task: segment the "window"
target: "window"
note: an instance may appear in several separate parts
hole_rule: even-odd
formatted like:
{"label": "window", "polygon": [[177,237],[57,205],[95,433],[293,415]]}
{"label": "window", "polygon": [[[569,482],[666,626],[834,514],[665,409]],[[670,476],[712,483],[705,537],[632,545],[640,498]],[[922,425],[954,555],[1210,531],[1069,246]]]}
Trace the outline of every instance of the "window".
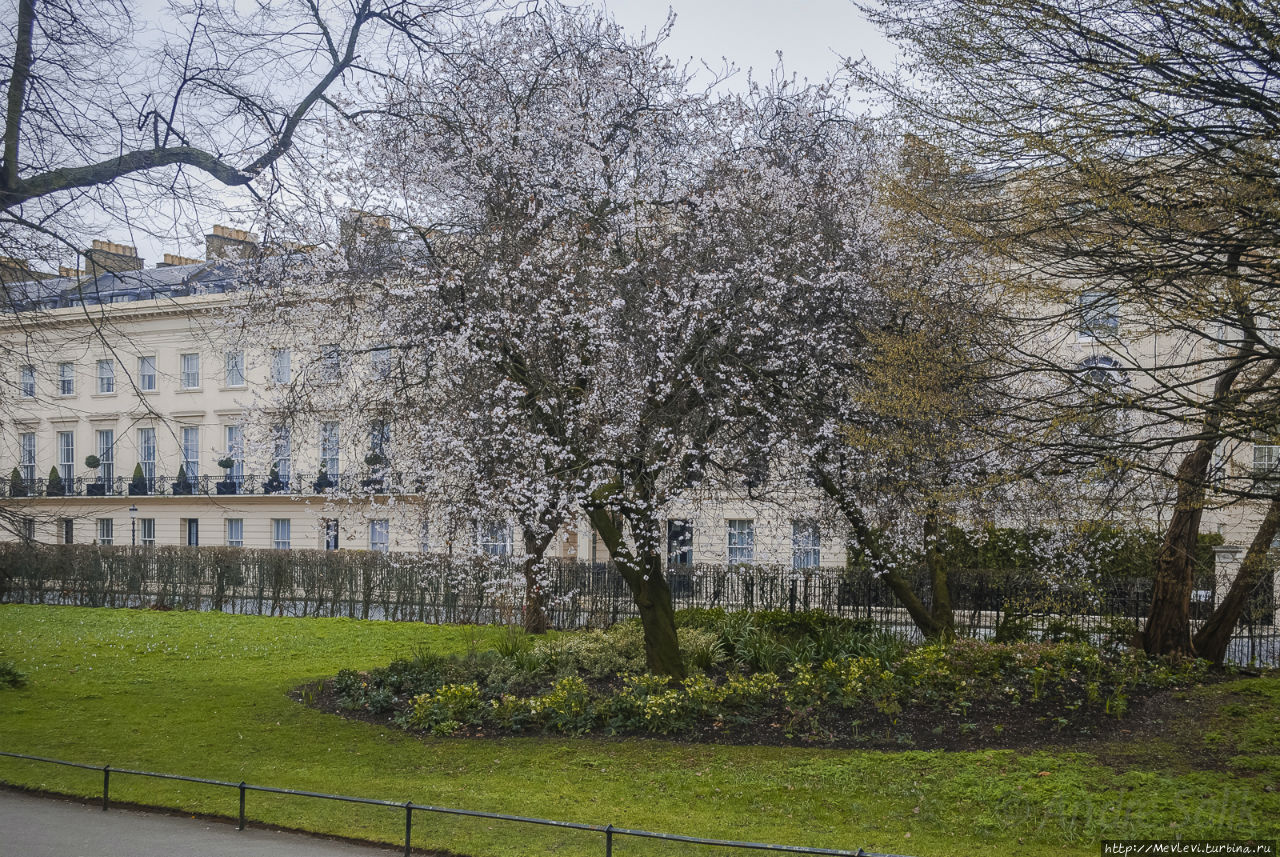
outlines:
{"label": "window", "polygon": [[111,394],[115,392],[115,369],[114,360],[109,359],[97,360],[97,392],[100,394]]}
{"label": "window", "polygon": [[817,569],[820,565],[820,533],[818,525],[814,522],[797,520],[792,522],[792,563],[794,569]]}
{"label": "window", "polygon": [[113,545],[113,541],[114,523],[113,519],[97,519],[97,540],[100,545]]}
{"label": "window", "polygon": [[180,384],[183,389],[195,389],[200,387],[200,355],[196,353],[181,354],[181,371]]}
{"label": "window", "polygon": [[728,561],[729,565],[748,564],[754,563],[754,521],[749,519],[732,519],[727,521],[727,535]]}
{"label": "window", "polygon": [[1081,295],[1078,308],[1079,322],[1078,333],[1082,339],[1094,339],[1113,336],[1118,332],[1119,322],[1119,304],[1116,296],[1107,292],[1091,291]]}
{"label": "window", "polygon": [[115,479],[114,466],[114,429],[106,429],[96,431],[97,453],[100,463],[99,474],[103,483],[109,486]]}
{"label": "window", "polygon": [[377,456],[384,466],[387,462],[388,448],[390,440],[390,426],[385,420],[378,420],[371,423],[369,445],[370,455]]}
{"label": "window", "polygon": [[57,432],[58,458],[59,474],[68,491],[71,491],[75,468],[75,452],[74,433],[70,431]]}
{"label": "window", "polygon": [[74,395],[75,391],[74,376],[74,365],[69,362],[58,363],[58,371],[59,385],[58,390],[60,395],[67,396]]}
{"label": "window", "polygon": [[1280,436],[1270,438],[1260,438],[1255,441],[1253,452],[1253,474],[1255,478],[1275,478],[1280,477]]}
{"label": "window", "polygon": [[25,432],[20,434],[20,451],[19,462],[21,478],[29,485],[36,479],[35,463],[36,453],[36,437],[34,432]]}
{"label": "window", "polygon": [[74,520],[70,518],[61,519],[62,544],[74,544]]}
{"label": "window", "polygon": [[156,542],[155,529],[155,519],[151,518],[138,518],[139,543],[143,546],[154,546]]}
{"label": "window", "polygon": [[226,478],[239,484],[243,482],[244,476],[244,454],[243,429],[239,424],[225,427],[226,447],[226,457],[231,459],[233,463],[232,467],[226,471]]}
{"label": "window", "polygon": [[188,546],[199,546],[199,523],[198,519],[184,519],[185,540],[184,544]]}
{"label": "window", "polygon": [[157,390],[156,360],[155,356],[144,356],[139,358],[139,388],[143,391],[153,391]]}
{"label": "window", "polygon": [[182,466],[188,479],[194,482],[199,474],[199,441],[200,431],[199,427],[189,427],[182,427],[181,433],[182,453]]}
{"label": "window", "polygon": [[273,548],[281,550],[286,550],[290,549],[291,543],[291,523],[290,519],[272,519],[273,543]]}
{"label": "window", "polygon": [[291,382],[291,353],[289,349],[277,349],[272,352],[271,373],[271,382],[278,384],[287,384]]}
{"label": "window", "polygon": [[430,544],[429,539],[430,532],[429,527],[429,522],[424,518],[420,524],[420,533],[419,550],[423,553],[428,553]]}
{"label": "window", "polygon": [[144,478],[147,480],[148,487],[152,485],[156,475],[156,437],[154,428],[139,428],[138,433],[138,455]]}
{"label": "window", "polygon": [[693,528],[691,522],[684,520],[667,520],[667,559],[668,567],[689,566],[693,565]]}
{"label": "window", "polygon": [[243,519],[226,519],[226,542],[227,546],[236,547],[243,547]]}
{"label": "window", "polygon": [[244,356],[243,351],[230,351],[225,354],[225,387],[240,387],[245,385],[244,362]]}
{"label": "window", "polygon": [[334,343],[321,346],[319,365],[319,380],[329,382],[335,381],[339,378],[341,370],[341,356],[339,346]]}
{"label": "window", "polygon": [[386,378],[390,376],[392,367],[392,351],[390,347],[385,345],[376,345],[371,353],[371,364],[374,376],[378,378]]}
{"label": "window", "polygon": [[287,487],[291,477],[291,432],[289,426],[278,426],[275,432],[275,439],[272,463],[281,482]]}
{"label": "window", "polygon": [[19,389],[21,398],[33,398],[35,395],[35,367],[30,365],[20,367]]}
{"label": "window", "polygon": [[321,426],[320,446],[321,460],[321,467],[332,481],[336,482],[339,476],[339,447],[340,441],[339,426],[337,422],[323,422]]}
{"label": "window", "polygon": [[35,519],[30,517],[25,517],[20,520],[20,528],[21,526],[20,537],[28,541],[34,541],[35,537]]}
{"label": "window", "polygon": [[510,526],[504,521],[488,521],[478,525],[478,541],[481,552],[489,556],[498,557],[509,557],[512,552],[512,534]]}
{"label": "window", "polygon": [[370,521],[370,549],[376,552],[386,553],[389,552],[389,521],[386,519],[376,519]]}
{"label": "window", "polygon": [[1115,385],[1121,385],[1127,383],[1127,377],[1118,360],[1106,355],[1097,355],[1086,358],[1077,365],[1080,380],[1097,387],[1111,387]]}
{"label": "window", "polygon": [[339,523],[337,519],[326,519],[323,521],[325,537],[324,550],[337,550],[339,547]]}

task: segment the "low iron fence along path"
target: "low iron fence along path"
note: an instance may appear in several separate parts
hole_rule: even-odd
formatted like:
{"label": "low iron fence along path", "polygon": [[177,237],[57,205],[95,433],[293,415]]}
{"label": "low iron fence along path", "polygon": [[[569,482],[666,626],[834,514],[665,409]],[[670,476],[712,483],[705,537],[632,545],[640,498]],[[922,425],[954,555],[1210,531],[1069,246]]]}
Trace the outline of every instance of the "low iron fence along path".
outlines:
{"label": "low iron fence along path", "polygon": [[[0,602],[208,610],[265,615],[344,617],[437,623],[519,623],[526,595],[522,563],[511,558],[361,551],[280,550],[218,547],[59,545],[4,543],[0,545]],[[988,638],[1012,618],[1037,638],[1105,641],[1130,639],[1152,603],[1149,578],[1107,578],[1089,583],[1055,584],[1030,568],[955,571],[948,582],[960,634]],[[881,579],[860,569],[709,565],[672,567],[666,572],[675,608],[822,610],[835,615],[864,619],[881,629],[909,637],[917,634],[903,607]],[[610,564],[551,560],[540,574],[551,626],[562,629],[607,626],[638,614],[622,576]],[[1268,573],[1251,596],[1229,651],[1229,660],[1241,665],[1280,666],[1280,632],[1276,626],[1275,579]],[[1205,580],[1193,605],[1193,619],[1204,619],[1212,611],[1219,587]],[[919,569],[915,587],[929,607],[927,573]]]}
{"label": "low iron fence along path", "polygon": [[402,803],[369,798],[315,792],[181,775],[93,765],[0,750],[0,756],[36,762],[102,772],[102,811],[109,810],[111,777],[131,776],[188,782],[236,790],[238,794],[238,830],[244,830],[248,822],[248,794],[256,792],[384,807],[404,813],[404,856],[410,857],[413,850],[412,844],[414,813],[429,813],[478,818],[509,824],[557,827],[600,835],[602,854],[612,857],[615,839],[628,837],[659,840],[731,850],[743,850],[842,857],[901,857],[860,849],[853,851],[705,838],[603,825],[581,823],[419,804],[408,801]]}

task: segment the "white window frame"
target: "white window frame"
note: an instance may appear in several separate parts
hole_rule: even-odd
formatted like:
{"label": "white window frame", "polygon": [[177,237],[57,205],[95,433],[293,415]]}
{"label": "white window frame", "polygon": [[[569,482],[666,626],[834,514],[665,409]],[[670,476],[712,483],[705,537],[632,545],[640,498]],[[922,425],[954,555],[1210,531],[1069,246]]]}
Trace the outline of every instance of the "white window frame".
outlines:
{"label": "white window frame", "polygon": [[390,553],[390,536],[389,519],[372,519],[369,523],[370,550],[381,553]]}
{"label": "white window frame", "polygon": [[142,468],[143,476],[147,481],[150,488],[156,478],[156,457],[157,453],[155,429],[150,427],[143,427],[138,429],[138,461]]}
{"label": "white window frame", "polygon": [[96,431],[97,454],[100,461],[99,474],[104,484],[110,486],[114,480],[114,448],[115,442],[114,429],[100,429]]}
{"label": "white window frame", "polygon": [[156,543],[156,522],[154,518],[138,518],[138,524],[139,544],[142,546],[154,546]]}
{"label": "white window frame", "polygon": [[1077,308],[1079,316],[1077,333],[1080,341],[1094,341],[1105,338],[1113,338],[1119,334],[1119,299],[1114,293],[1097,290],[1083,292],[1079,297]]}
{"label": "white window frame", "polygon": [[182,389],[187,390],[199,389],[201,385],[200,372],[200,353],[183,353],[180,357],[180,385]]}
{"label": "white window frame", "polygon": [[292,379],[291,360],[291,349],[273,349],[271,367],[271,382],[275,384],[284,385],[290,384]]}
{"label": "white window frame", "polygon": [[115,361],[112,359],[101,359],[97,361],[97,393],[101,395],[113,394],[116,392],[115,383]]}
{"label": "white window frame", "polygon": [[271,519],[272,523],[272,548],[279,550],[287,550],[291,549],[291,519]]}
{"label": "white window frame", "polygon": [[225,524],[225,535],[226,545],[230,547],[244,547],[243,523],[243,519],[237,518],[227,518]]}
{"label": "white window frame", "polygon": [[797,519],[792,521],[792,566],[794,570],[805,570],[818,569],[821,565],[821,535],[819,526],[816,522],[809,520]]}
{"label": "white window frame", "polygon": [[200,475],[200,426],[182,426],[181,431],[181,465],[184,469],[187,479],[194,484]]}
{"label": "white window frame", "polygon": [[114,520],[110,518],[101,518],[97,520],[97,540],[100,545],[107,545],[109,546],[114,544]]}
{"label": "white window frame", "polygon": [[60,431],[56,434],[58,454],[58,466],[59,474],[68,492],[72,492],[75,469],[75,433],[71,431]]}
{"label": "white window frame", "polygon": [[33,483],[36,477],[36,434],[32,432],[24,432],[19,434],[19,460],[20,474],[23,480],[29,485]]}
{"label": "white window frame", "polygon": [[477,526],[477,543],[481,553],[487,556],[498,558],[508,558],[512,556],[513,548],[513,536],[511,524],[504,520],[494,520],[480,522]]}
{"label": "white window frame", "polygon": [[60,396],[71,396],[75,395],[75,383],[74,364],[70,362],[60,362],[58,365],[58,391]]}
{"label": "white window frame", "polygon": [[327,421],[321,423],[320,442],[320,457],[322,466],[330,480],[337,482],[340,474],[340,427],[338,422]]}
{"label": "white window frame", "polygon": [[246,386],[244,352],[238,350],[225,352],[224,377],[224,383],[227,388],[238,388]]}
{"label": "white window frame", "polygon": [[272,462],[282,483],[287,487],[291,482],[292,456],[291,429],[286,425],[281,425],[276,428],[275,432]]}
{"label": "white window frame", "polygon": [[1263,440],[1254,442],[1252,472],[1254,477],[1270,479],[1280,478],[1280,443],[1267,442]]}
{"label": "white window frame", "polygon": [[22,365],[19,371],[19,394],[21,398],[35,398],[36,378],[34,365]]}
{"label": "white window frame", "polygon": [[727,558],[729,566],[754,564],[755,560],[754,548],[755,544],[754,519],[726,519],[726,530]]}
{"label": "white window frame", "polygon": [[243,427],[239,425],[227,425],[225,429],[226,451],[226,457],[232,459],[233,465],[226,473],[226,477],[240,485],[244,478],[244,444]]}
{"label": "white window frame", "polygon": [[139,356],[139,390],[146,392],[151,392],[157,390],[156,357],[152,355]]}

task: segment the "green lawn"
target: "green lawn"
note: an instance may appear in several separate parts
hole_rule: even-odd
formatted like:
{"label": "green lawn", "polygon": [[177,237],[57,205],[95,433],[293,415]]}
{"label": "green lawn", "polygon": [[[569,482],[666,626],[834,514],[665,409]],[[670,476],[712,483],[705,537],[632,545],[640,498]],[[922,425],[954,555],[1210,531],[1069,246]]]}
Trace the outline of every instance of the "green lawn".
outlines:
{"label": "green lawn", "polygon": [[[288,690],[346,667],[373,668],[423,645],[448,652],[486,643],[483,629],[370,622],[0,605],[0,660],[12,660],[29,677],[27,688],[0,690],[0,749],[79,761],[303,789],[698,835],[922,855],[1096,854],[1101,837],[1280,838],[1280,678],[1235,681],[1196,691],[1192,700],[1212,713],[1204,724],[1181,722],[1172,710],[1169,729],[1158,736],[1081,750],[892,753],[763,747],[689,746],[663,741],[536,738],[482,740],[421,738],[320,713],[289,700]],[[598,835],[420,814],[415,817],[415,845],[473,855],[603,854]],[[403,836],[403,818],[392,810],[250,794],[250,819],[291,827],[392,842]],[[113,799],[234,816],[237,796],[229,789],[113,776]],[[0,758],[0,780],[74,795],[98,795],[100,774]],[[726,852],[621,839],[616,854],[707,855]]]}

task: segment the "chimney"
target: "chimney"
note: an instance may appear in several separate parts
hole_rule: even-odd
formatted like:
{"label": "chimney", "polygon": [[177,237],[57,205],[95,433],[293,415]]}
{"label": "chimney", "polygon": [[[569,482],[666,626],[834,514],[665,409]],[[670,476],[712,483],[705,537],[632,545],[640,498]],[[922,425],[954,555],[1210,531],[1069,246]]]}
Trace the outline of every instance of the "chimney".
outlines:
{"label": "chimney", "polygon": [[157,268],[161,268],[201,264],[201,260],[170,253],[164,253],[162,262],[156,265]]}
{"label": "chimney", "polygon": [[70,278],[79,279],[85,277],[87,274],[86,270],[64,266],[59,266],[58,271],[58,276],[64,278]]}
{"label": "chimney", "polygon": [[49,279],[50,274],[33,271],[30,267],[29,260],[6,257],[0,257],[0,283],[13,283]]}
{"label": "chimney", "polygon": [[94,276],[107,272],[120,272],[142,270],[144,261],[139,258],[135,247],[106,241],[94,240],[91,248],[84,253],[89,273]]}
{"label": "chimney", "polygon": [[206,235],[206,259],[246,259],[255,254],[258,248],[257,236],[244,230],[214,224],[211,233]]}

